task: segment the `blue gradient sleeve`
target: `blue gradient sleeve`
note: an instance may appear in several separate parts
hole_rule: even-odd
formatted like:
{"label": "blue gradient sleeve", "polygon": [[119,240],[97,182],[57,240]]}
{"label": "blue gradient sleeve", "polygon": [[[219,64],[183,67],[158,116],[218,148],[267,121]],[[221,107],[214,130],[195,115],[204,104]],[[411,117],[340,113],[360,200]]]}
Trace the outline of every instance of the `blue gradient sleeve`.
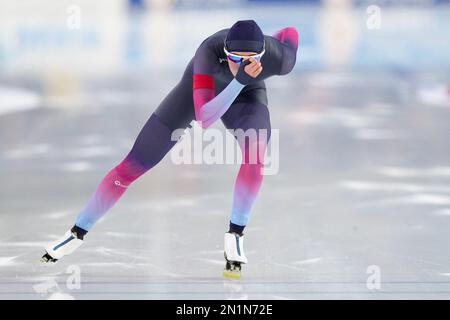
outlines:
{"label": "blue gradient sleeve", "polygon": [[224,114],[229,108],[241,91],[245,86],[237,81],[236,79],[233,79],[224,90],[211,100],[203,105],[200,110],[199,115],[200,121],[202,121],[202,127],[207,128]]}

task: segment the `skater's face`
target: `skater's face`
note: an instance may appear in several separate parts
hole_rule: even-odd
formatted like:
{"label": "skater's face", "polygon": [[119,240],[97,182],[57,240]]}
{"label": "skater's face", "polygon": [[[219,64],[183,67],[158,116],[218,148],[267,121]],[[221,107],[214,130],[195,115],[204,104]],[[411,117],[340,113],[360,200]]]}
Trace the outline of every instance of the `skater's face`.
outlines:
{"label": "skater's face", "polygon": [[[258,54],[254,52],[242,52],[232,51],[230,57],[229,55],[227,60],[228,62],[229,68],[234,77],[237,73],[241,62],[242,62],[253,57],[257,56]],[[242,58],[240,62],[239,63],[237,59],[231,59],[234,58],[236,57],[240,57]]]}

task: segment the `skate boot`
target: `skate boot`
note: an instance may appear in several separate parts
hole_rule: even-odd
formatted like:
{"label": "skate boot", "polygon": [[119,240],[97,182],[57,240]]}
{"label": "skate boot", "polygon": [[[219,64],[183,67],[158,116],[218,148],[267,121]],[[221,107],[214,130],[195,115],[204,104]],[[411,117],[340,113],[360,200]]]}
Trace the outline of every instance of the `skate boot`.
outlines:
{"label": "skate boot", "polygon": [[248,261],[245,255],[243,243],[244,237],[236,233],[226,232],[224,242],[225,242],[224,249],[224,254],[226,262],[225,268],[223,272],[223,276],[227,278],[234,279],[241,279],[241,265],[247,263]]}
{"label": "skate boot", "polygon": [[62,237],[51,243],[45,248],[46,252],[42,257],[40,261],[44,263],[54,263],[58,260],[62,258],[63,256],[68,255],[75,251],[79,247],[83,244],[83,238],[86,232],[76,226],[66,232]]}

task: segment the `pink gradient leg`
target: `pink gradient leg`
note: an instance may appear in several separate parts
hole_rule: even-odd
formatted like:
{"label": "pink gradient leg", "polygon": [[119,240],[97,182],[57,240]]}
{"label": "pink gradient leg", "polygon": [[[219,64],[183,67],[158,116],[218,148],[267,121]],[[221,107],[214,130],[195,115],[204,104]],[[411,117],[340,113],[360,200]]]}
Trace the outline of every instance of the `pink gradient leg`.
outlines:
{"label": "pink gradient leg", "polygon": [[[253,205],[261,187],[263,179],[263,159],[266,148],[266,143],[264,138],[264,142],[260,141],[258,148],[258,144],[250,144],[250,148],[247,143],[245,147],[241,144],[240,145],[243,152],[243,160],[235,183],[233,203],[231,219],[231,223],[241,226],[246,226],[249,220],[252,208]],[[257,161],[251,161],[252,157],[250,156],[250,152],[257,156],[253,158]]]}
{"label": "pink gradient leg", "polygon": [[86,206],[80,213],[75,224],[88,232],[93,226],[119,199],[125,192],[130,184],[140,176],[147,170],[137,161],[133,160],[131,156],[127,156],[124,160],[107,174],[102,181]]}

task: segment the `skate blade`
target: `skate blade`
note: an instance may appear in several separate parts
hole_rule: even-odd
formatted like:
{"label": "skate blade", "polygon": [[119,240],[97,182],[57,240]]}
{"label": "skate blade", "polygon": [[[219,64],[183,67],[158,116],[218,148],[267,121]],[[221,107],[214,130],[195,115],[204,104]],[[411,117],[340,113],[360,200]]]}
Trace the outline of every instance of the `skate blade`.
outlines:
{"label": "skate blade", "polygon": [[57,264],[55,263],[59,260],[51,258],[48,254],[45,254],[45,255],[41,257],[38,261],[40,264],[48,264],[52,265]]}
{"label": "skate blade", "polygon": [[40,264],[52,264],[50,265],[56,264],[56,261],[52,261],[42,258],[40,258],[40,259],[36,261]]}
{"label": "skate blade", "polygon": [[33,261],[33,265],[39,268],[53,268],[57,266],[58,265],[57,262],[54,262],[46,261],[41,258],[42,259],[37,259]]}
{"label": "skate blade", "polygon": [[238,271],[224,270],[223,273],[223,277],[228,279],[239,280],[241,277],[241,273]]}

